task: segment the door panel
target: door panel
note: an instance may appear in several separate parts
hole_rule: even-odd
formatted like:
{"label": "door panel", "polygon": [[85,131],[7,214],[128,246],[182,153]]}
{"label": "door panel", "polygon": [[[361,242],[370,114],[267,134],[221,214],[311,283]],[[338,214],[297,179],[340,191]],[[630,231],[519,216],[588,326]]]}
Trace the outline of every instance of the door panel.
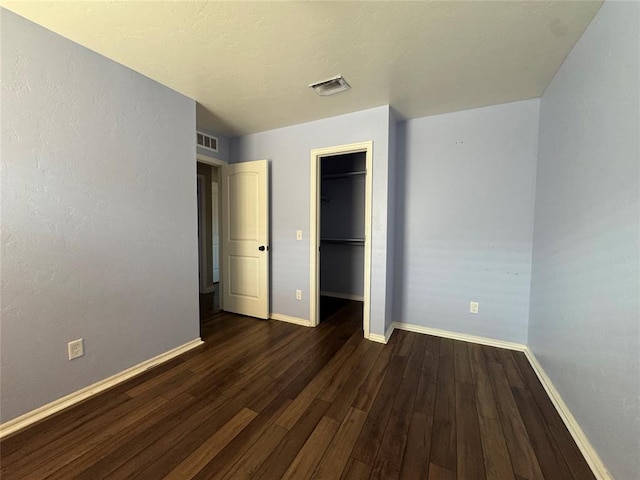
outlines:
{"label": "door panel", "polygon": [[229,197],[229,203],[235,207],[230,212],[230,240],[237,241],[258,241],[260,234],[259,230],[260,226],[259,216],[260,212],[259,175],[254,172],[232,174],[228,179]]}
{"label": "door panel", "polygon": [[259,297],[259,289],[260,259],[256,257],[240,256],[230,256],[230,270],[236,273],[233,277],[229,279],[231,287],[230,287],[229,295],[240,296],[255,299]]}
{"label": "door panel", "polygon": [[222,267],[224,276],[222,300],[224,310],[265,319],[269,317],[269,289],[268,280],[269,276],[268,223],[268,166],[266,160],[222,166],[222,210],[223,214]]}

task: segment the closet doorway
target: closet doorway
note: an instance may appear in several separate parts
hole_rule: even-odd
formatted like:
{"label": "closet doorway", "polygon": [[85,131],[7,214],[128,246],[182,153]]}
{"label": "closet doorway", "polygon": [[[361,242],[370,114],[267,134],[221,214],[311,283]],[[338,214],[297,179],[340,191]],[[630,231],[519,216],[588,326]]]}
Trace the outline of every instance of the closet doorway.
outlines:
{"label": "closet doorway", "polygon": [[361,302],[363,311],[363,329],[365,338],[369,338],[370,302],[371,238],[372,168],[372,141],[355,144],[312,150],[311,155],[311,258],[310,317],[312,326],[316,326],[333,310],[348,302]]}
{"label": "closet doorway", "polygon": [[219,187],[221,168],[226,162],[198,154],[197,158],[198,200],[198,247],[200,324],[206,323],[215,314],[220,311],[222,306],[221,302],[220,247],[220,214]]}

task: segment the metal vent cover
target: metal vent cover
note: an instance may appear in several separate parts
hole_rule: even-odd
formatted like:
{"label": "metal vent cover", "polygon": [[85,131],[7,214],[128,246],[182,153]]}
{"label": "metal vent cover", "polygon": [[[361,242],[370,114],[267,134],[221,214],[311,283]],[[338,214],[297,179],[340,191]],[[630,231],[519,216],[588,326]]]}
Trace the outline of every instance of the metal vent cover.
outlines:
{"label": "metal vent cover", "polygon": [[197,130],[197,145],[203,148],[214,152],[218,152],[218,139],[213,136]]}
{"label": "metal vent cover", "polygon": [[338,75],[329,79],[314,83],[309,85],[318,95],[322,96],[326,96],[341,92],[346,90],[350,88],[350,86],[345,79],[340,75]]}

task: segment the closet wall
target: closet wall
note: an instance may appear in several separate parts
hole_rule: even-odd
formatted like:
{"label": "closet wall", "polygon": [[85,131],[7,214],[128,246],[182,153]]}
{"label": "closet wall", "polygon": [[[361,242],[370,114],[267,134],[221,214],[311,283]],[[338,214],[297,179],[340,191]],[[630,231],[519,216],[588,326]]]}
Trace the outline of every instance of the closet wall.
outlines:
{"label": "closet wall", "polygon": [[326,296],[363,300],[364,290],[364,237],[365,227],[364,223],[365,203],[365,152],[328,157],[321,159],[321,216],[320,235],[321,241],[320,264],[320,294]]}

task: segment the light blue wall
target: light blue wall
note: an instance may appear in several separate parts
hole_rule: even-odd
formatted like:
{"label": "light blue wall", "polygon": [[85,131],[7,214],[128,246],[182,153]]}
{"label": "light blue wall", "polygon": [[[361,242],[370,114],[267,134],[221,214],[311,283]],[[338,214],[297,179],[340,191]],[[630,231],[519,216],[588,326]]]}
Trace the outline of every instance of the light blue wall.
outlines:
{"label": "light blue wall", "polygon": [[[196,197],[195,102],[137,73],[0,8],[1,80],[1,249],[2,263],[0,343],[1,419],[2,423],[199,337]],[[80,338],[85,340],[85,356],[69,362],[67,355],[67,342]]]}
{"label": "light blue wall", "polygon": [[[395,321],[515,342],[526,343],[528,317],[539,100],[525,101],[406,121],[400,124],[398,134],[398,188],[394,197],[398,203],[396,210]],[[479,315],[469,314],[469,301],[479,301]]]}
{"label": "light blue wall", "polygon": [[[227,162],[229,161],[229,149],[230,139],[217,133],[207,129],[198,127],[197,130],[210,135],[218,139],[218,152],[213,152],[199,146],[196,146],[197,153],[203,155],[220,160]],[[195,140],[195,131],[194,133],[194,142]]]}
{"label": "light blue wall", "polygon": [[[262,159],[270,159],[271,171],[271,312],[305,319],[309,319],[310,262],[309,239],[310,211],[310,153],[312,149],[373,140],[372,277],[371,294],[371,333],[384,334],[387,296],[386,292],[387,244],[388,157],[389,107],[385,106],[354,113],[231,139],[231,163]],[[295,289],[303,290],[303,299],[299,302],[295,298]],[[296,241],[296,230],[303,230],[303,241]]]}
{"label": "light blue wall", "polygon": [[614,477],[621,480],[640,478],[640,254],[640,73],[640,2],[605,2],[548,87],[541,100],[539,157],[537,176],[531,309],[529,329],[529,345]]}

